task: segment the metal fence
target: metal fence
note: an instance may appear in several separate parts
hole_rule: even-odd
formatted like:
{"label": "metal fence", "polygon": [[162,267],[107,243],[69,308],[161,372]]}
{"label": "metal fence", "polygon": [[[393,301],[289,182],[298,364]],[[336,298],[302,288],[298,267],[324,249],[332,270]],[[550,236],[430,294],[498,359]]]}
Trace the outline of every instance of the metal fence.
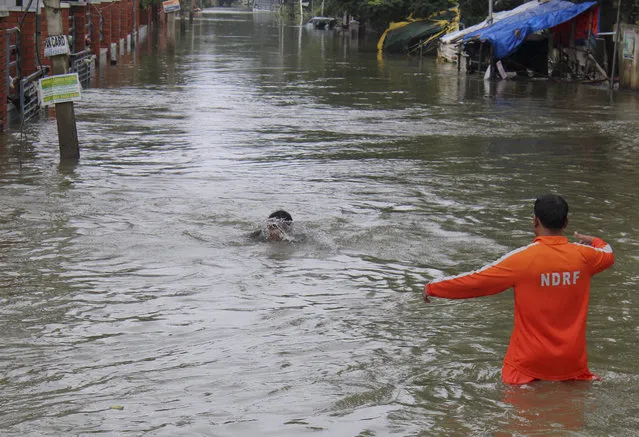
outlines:
{"label": "metal fence", "polygon": [[266,11],[276,11],[280,4],[281,4],[281,0],[253,0],[253,10]]}
{"label": "metal fence", "polygon": [[[8,101],[12,106],[11,110],[15,111],[22,122],[26,122],[38,115],[40,108],[38,93],[38,80],[49,75],[49,66],[40,66],[37,71],[26,77],[22,77],[20,45],[20,32],[17,27],[6,30],[6,93]],[[95,58],[89,48],[75,52],[75,48],[82,45],[75,37],[75,20],[72,20],[71,35],[71,44],[72,52],[69,57],[69,71],[78,73],[79,80],[83,88],[89,87],[92,74],[94,70]],[[88,30],[92,29],[88,24]]]}
{"label": "metal fence", "polygon": [[84,50],[76,53],[72,53],[70,56],[70,72],[78,72],[79,80],[83,88],[88,88],[90,85],[91,76],[94,70],[94,56],[88,48]]}
{"label": "metal fence", "polygon": [[38,96],[38,80],[47,76],[49,70],[48,66],[42,66],[37,71],[26,77],[20,80],[20,111],[22,122],[26,122],[38,114],[40,107]]}
{"label": "metal fence", "polygon": [[26,77],[22,77],[20,45],[20,31],[17,27],[6,30],[6,92],[8,101],[19,115],[22,122],[27,121],[37,115],[40,108],[38,97],[37,81],[48,74],[48,67],[41,67],[34,73]]}
{"label": "metal fence", "polygon": [[6,30],[6,83],[7,99],[19,116],[22,122],[29,120],[38,114],[40,108],[39,104],[38,95],[37,81],[48,74],[49,68],[46,66],[40,67],[37,71],[26,77],[22,77],[20,45],[20,31],[17,27]]}

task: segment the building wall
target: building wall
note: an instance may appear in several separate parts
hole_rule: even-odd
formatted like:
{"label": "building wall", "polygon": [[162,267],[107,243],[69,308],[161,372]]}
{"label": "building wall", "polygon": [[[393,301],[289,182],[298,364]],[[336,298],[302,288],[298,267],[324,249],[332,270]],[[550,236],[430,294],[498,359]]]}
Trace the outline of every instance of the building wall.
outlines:
{"label": "building wall", "polygon": [[102,49],[110,50],[110,45],[113,40],[113,36],[112,29],[113,26],[112,22],[113,10],[114,8],[112,7],[113,3],[109,2],[102,2],[100,6],[100,10],[103,18],[102,25],[103,40],[102,41]]}
{"label": "building wall", "polygon": [[[75,40],[73,44],[76,52],[80,52],[86,48],[87,40],[87,11],[91,6],[83,3],[74,4],[76,3],[71,3],[70,14],[70,18],[74,16],[75,22]],[[71,22],[69,22],[69,26],[71,26]]]}
{"label": "building wall", "polygon": [[[44,42],[48,35],[44,8],[40,8],[40,12],[32,11],[27,12],[16,10],[9,11],[9,16],[4,19],[6,22],[6,28],[18,27],[21,20],[22,20],[20,51],[22,64],[22,76],[24,77],[33,73],[38,69],[39,65],[51,65],[50,60],[44,56]],[[62,13],[63,31],[68,35],[69,29],[69,6],[65,2],[61,9]]]}
{"label": "building wall", "polygon": [[91,19],[92,25],[91,30],[90,41],[91,51],[93,55],[99,56],[101,47],[103,43],[102,38],[102,33],[100,29],[101,15],[101,3],[92,1],[88,4],[91,9]]}
{"label": "building wall", "polygon": [[6,36],[7,22],[5,17],[0,17],[0,131],[4,131],[7,124],[7,111],[8,107],[7,94],[7,88],[8,84],[6,79],[7,75],[6,67],[7,61],[7,51],[3,49],[7,45]]}
{"label": "building wall", "polygon": [[619,65],[620,87],[630,89],[639,90],[639,26],[623,24],[621,27],[621,39],[618,53],[619,61]]}

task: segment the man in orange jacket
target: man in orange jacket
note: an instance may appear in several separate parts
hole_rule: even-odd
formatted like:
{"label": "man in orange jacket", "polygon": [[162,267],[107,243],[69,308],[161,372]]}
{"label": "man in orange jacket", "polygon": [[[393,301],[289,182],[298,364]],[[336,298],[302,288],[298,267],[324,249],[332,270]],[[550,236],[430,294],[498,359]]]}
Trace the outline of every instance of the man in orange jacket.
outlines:
{"label": "man in orange jacket", "polygon": [[515,300],[514,327],[502,369],[502,380],[509,384],[523,384],[536,380],[591,380],[599,378],[588,370],[586,343],[586,325],[591,277],[614,264],[614,255],[610,246],[600,238],[574,233],[581,243],[570,243],[562,234],[568,223],[568,206],[565,200],[557,195],[548,194],[540,197],[535,201],[533,226],[536,237],[532,244],[510,252],[497,261],[473,272],[431,281],[424,289],[424,300],[428,302],[430,296],[452,299],[461,299],[492,295],[513,287]]}

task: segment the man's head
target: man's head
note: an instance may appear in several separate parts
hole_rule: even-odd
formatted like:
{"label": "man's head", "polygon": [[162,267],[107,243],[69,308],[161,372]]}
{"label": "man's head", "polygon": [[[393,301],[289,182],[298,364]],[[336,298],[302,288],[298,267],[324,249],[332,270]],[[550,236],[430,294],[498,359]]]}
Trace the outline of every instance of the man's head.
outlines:
{"label": "man's head", "polygon": [[270,241],[280,241],[287,238],[292,230],[293,222],[292,216],[287,212],[283,210],[277,210],[269,215],[266,224],[266,238]]}
{"label": "man's head", "polygon": [[566,201],[561,196],[552,194],[541,195],[535,202],[534,207],[534,227],[536,235],[544,235],[561,234],[563,230],[568,224],[568,213],[569,209]]}

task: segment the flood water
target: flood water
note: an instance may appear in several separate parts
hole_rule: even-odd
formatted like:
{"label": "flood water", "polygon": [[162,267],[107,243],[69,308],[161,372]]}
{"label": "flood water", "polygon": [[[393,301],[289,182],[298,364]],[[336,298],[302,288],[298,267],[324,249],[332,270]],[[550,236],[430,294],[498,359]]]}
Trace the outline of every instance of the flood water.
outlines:
{"label": "flood water", "polygon": [[[485,83],[478,77],[458,75],[454,66],[399,56],[376,57],[374,43],[345,34],[280,24],[269,14],[208,10],[182,35],[152,34],[116,66],[102,66],[76,109],[82,157],[76,167],[59,166],[55,119],[50,115],[1,137],[0,156],[0,436],[229,436],[634,435],[639,427],[639,363],[637,309],[639,202],[637,159],[639,148],[639,96],[580,85],[530,81]],[[513,389],[500,382],[500,369],[512,326],[513,291],[475,300],[422,302],[422,286],[436,276],[473,270],[532,240],[532,201],[544,192],[561,192],[571,205],[570,230],[603,236],[616,250],[617,264],[593,280],[588,336],[590,368],[604,379],[595,383],[537,383]],[[289,210],[295,221],[297,241],[270,244],[247,238],[277,208]]]}

